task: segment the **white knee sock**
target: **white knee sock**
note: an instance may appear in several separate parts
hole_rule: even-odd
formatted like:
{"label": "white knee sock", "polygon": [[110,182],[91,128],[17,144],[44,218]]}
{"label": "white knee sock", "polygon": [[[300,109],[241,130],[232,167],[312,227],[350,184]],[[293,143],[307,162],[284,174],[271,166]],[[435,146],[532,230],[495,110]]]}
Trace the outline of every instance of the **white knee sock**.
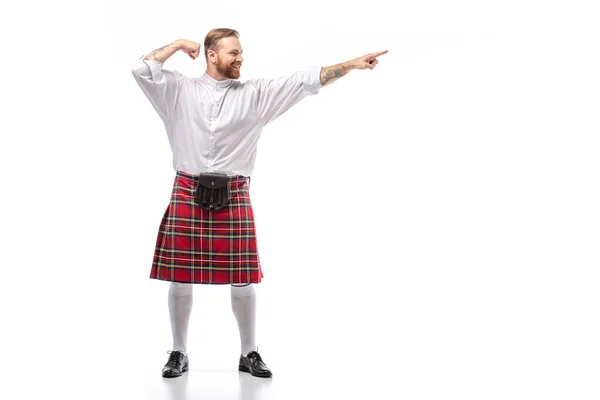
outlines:
{"label": "white knee sock", "polygon": [[245,357],[249,352],[257,350],[255,340],[256,301],[256,296],[254,288],[252,284],[245,286],[231,286],[231,300],[233,312],[238,324],[241,342],[241,352]]}
{"label": "white knee sock", "polygon": [[168,303],[173,341],[173,346],[172,350],[180,351],[187,355],[187,337],[189,321],[193,302],[193,286],[190,284],[184,284],[172,282],[169,289],[168,298]]}

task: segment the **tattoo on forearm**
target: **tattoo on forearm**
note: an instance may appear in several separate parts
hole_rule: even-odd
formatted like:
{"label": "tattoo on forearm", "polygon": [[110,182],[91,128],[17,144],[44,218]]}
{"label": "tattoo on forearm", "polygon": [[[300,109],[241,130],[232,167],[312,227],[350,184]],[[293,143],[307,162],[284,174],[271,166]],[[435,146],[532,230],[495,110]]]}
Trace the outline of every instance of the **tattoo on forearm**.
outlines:
{"label": "tattoo on forearm", "polygon": [[155,56],[159,53],[166,49],[169,46],[167,45],[164,46],[149,53],[145,58],[147,60],[156,60]]}
{"label": "tattoo on forearm", "polygon": [[345,75],[349,71],[342,65],[337,66],[325,68],[321,68],[320,79],[321,85],[325,85],[331,81],[340,78]]}

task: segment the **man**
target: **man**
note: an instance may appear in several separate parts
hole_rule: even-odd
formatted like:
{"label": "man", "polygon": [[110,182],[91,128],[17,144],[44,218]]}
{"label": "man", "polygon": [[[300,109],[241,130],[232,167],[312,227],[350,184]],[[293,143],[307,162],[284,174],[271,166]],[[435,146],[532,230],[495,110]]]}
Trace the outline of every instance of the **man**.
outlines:
{"label": "man", "polygon": [[[258,140],[264,125],[274,120],[307,95],[316,94],[320,88],[332,83],[354,69],[373,69],[378,62],[376,58],[388,51],[370,54],[336,65],[299,72],[279,79],[255,79],[242,83],[238,81],[243,58],[238,32],[232,29],[212,29],[204,40],[204,51],[207,67],[204,75],[198,78],[189,78],[178,72],[163,69],[163,63],[177,51],[183,51],[194,61],[200,54],[200,44],[189,40],[178,40],[146,55],[132,70],[133,76],[163,121],[173,154],[173,164],[176,174],[171,199],[160,225],[150,277],[171,282],[168,297],[168,303],[174,347],[162,372],[162,377],[177,377],[189,369],[189,363],[186,351],[188,324],[192,306],[193,284],[230,284],[232,308],[238,324],[241,341],[240,370],[258,377],[271,377],[272,373],[262,360],[255,343],[256,298],[253,284],[259,283],[263,277],[257,247],[253,213],[249,196],[248,183],[253,170]],[[218,177],[209,173],[221,174],[223,189],[216,190]],[[219,202],[214,200],[219,193],[226,197]]]}

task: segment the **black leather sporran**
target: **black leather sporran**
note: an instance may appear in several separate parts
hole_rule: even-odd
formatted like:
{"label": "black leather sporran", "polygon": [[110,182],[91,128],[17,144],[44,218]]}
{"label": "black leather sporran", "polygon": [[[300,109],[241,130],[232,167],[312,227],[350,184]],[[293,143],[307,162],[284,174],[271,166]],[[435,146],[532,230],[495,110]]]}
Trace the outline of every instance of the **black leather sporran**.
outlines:
{"label": "black leather sporran", "polygon": [[195,203],[205,210],[210,211],[217,211],[225,207],[229,200],[228,177],[226,174],[211,172],[201,173],[198,180],[198,185],[195,194]]}

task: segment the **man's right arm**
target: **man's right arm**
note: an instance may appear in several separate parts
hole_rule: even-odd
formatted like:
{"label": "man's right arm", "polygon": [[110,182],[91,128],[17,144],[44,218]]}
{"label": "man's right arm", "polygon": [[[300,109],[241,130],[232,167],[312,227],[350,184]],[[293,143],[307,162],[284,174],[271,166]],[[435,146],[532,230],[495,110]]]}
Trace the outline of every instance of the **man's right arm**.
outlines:
{"label": "man's right arm", "polygon": [[180,50],[186,52],[194,61],[198,57],[200,49],[200,44],[189,40],[177,40],[172,43],[155,50],[151,52],[145,56],[144,60],[150,60],[157,61],[163,63],[176,52]]}
{"label": "man's right arm", "polygon": [[194,60],[199,54],[200,46],[198,43],[187,40],[177,40],[172,43],[155,50],[150,53],[138,61],[132,70],[132,74],[142,90],[149,100],[154,108],[165,123],[171,119],[176,104],[183,78],[181,74],[176,71],[163,70],[163,63],[177,51],[182,50]]}
{"label": "man's right arm", "polygon": [[146,55],[143,60],[157,61],[163,63],[176,52],[180,49],[179,45],[177,41],[172,43],[155,50]]}

